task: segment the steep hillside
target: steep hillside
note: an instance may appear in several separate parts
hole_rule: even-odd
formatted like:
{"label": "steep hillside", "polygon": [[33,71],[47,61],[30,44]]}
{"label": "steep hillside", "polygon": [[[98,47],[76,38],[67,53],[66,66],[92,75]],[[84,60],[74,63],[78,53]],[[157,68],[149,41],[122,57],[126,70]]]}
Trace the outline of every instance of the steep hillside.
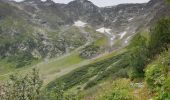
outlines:
{"label": "steep hillside", "polygon": [[[66,96],[68,100],[81,99],[97,99],[108,100],[118,97],[114,100],[131,100],[135,99],[139,100],[144,95],[148,99],[155,97],[159,100],[164,100],[164,98],[169,98],[169,50],[169,46],[170,42],[169,37],[169,29],[170,23],[169,19],[170,15],[169,11],[170,7],[166,0],[152,0],[147,3],[139,4],[122,4],[110,7],[98,7],[88,0],[74,0],[67,4],[60,4],[56,3],[51,0],[42,1],[40,0],[26,0],[21,2],[17,2],[9,0],[0,0],[0,79],[0,83],[13,74],[17,73],[22,76],[26,75],[26,72],[31,70],[33,68],[38,68],[43,82],[43,88],[40,94],[35,98],[40,98],[40,100],[51,100]],[[0,96],[4,94],[0,87]],[[103,89],[106,93],[100,93]],[[20,83],[19,78],[16,84]],[[77,93],[81,93],[83,95],[77,95]],[[146,92],[146,94],[142,94],[141,92]],[[13,77],[10,77],[14,82]],[[108,86],[112,87],[109,90]],[[127,85],[125,87],[124,81]],[[149,94],[150,90],[152,93]],[[154,86],[159,88],[152,87]]]}
{"label": "steep hillside", "polygon": [[[55,28],[60,25],[55,26],[54,24],[59,24],[59,22],[54,22],[54,20],[59,21],[63,18],[62,14],[58,14],[53,11],[59,12],[55,10],[57,9],[57,5],[49,1],[43,4],[41,1],[32,3],[34,4],[27,5],[32,1],[26,1],[21,4],[16,4],[12,2],[8,3],[1,1],[1,35],[1,55],[1,59],[6,61],[9,63],[14,63],[14,65],[12,66],[21,67],[27,65],[28,65],[34,60],[42,59],[47,58],[56,57],[69,52],[83,45],[92,43],[98,39],[102,36],[102,34],[90,33],[95,31],[89,31],[92,29],[86,30],[86,26],[85,28],[77,27],[77,26],[73,24],[68,26],[60,26],[60,28]],[[59,20],[56,19],[58,15],[60,16]],[[49,7],[46,3],[48,3],[50,2],[50,6]],[[49,17],[46,18],[45,19],[46,15],[49,15]],[[54,15],[50,16],[50,14],[56,14]],[[38,16],[42,16],[39,19]],[[38,3],[38,6],[35,5]],[[48,18],[52,17],[54,18]],[[48,7],[43,7],[46,6]]]}
{"label": "steep hillside", "polygon": [[[150,27],[148,26],[152,25],[151,30],[151,36],[146,36],[146,34],[140,33],[136,34],[131,42],[131,43],[123,53],[119,54],[114,54],[114,56],[93,63],[75,70],[72,72],[57,79],[53,82],[47,87],[50,91],[53,91],[53,86],[54,88],[56,83],[60,81],[64,83],[65,85],[64,90],[69,91],[67,92],[73,91],[77,91],[78,92],[87,90],[92,87],[93,87],[98,84],[100,85],[101,84],[109,78],[109,80],[113,80],[121,78],[125,78],[129,77],[133,80],[140,78],[144,78],[145,68],[150,61],[155,59],[154,57],[162,52],[166,49],[167,50],[169,46],[168,47],[169,41],[169,19],[164,19],[160,21],[156,24],[155,22],[150,22],[154,20],[157,21],[164,17],[151,17],[151,15],[148,15],[148,18],[151,18],[148,23],[147,22],[145,27]],[[148,5],[153,2],[153,7],[160,5],[164,6],[164,10],[169,9],[168,5],[164,2],[154,2],[152,1],[145,5]],[[126,90],[126,92],[130,91],[134,91],[134,98],[140,98],[137,92],[135,96],[135,94],[138,90],[133,89],[131,90]],[[107,97],[106,95],[106,100],[107,100],[112,97],[111,94]],[[139,84],[139,88],[141,88],[140,83]],[[168,17],[168,13],[166,16],[165,18]],[[112,93],[116,93],[116,89],[115,91]],[[124,90],[120,90],[121,93]],[[170,94],[164,94],[165,96]],[[143,88],[143,82],[142,84],[141,82],[142,86]],[[145,91],[146,93],[149,91]],[[126,100],[130,100],[132,99],[128,99]],[[135,88],[135,85],[134,87],[131,88]]]}

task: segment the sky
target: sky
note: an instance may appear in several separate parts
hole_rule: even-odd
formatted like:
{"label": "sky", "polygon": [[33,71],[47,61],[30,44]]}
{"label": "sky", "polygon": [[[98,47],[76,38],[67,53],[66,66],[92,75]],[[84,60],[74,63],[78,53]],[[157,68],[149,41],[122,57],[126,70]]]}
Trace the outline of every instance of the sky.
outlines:
{"label": "sky", "polygon": [[[94,3],[96,5],[100,7],[103,7],[116,5],[124,3],[145,3],[151,1],[149,0],[88,0]],[[70,1],[74,1],[72,0],[53,0],[54,2],[59,3],[65,3],[66,4],[70,2]],[[17,1],[24,1],[22,0],[14,0]],[[41,0],[44,1],[46,0]]]}

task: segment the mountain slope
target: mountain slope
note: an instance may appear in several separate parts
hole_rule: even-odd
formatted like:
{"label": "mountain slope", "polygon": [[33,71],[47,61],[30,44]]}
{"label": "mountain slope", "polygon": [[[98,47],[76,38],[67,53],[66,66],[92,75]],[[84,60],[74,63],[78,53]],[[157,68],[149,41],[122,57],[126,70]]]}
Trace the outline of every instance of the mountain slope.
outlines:
{"label": "mountain slope", "polygon": [[[81,64],[80,68],[73,71],[74,69],[71,70],[63,77],[60,79],[71,79],[70,76],[76,77],[78,71],[79,72],[81,71],[88,72],[83,74],[82,81],[83,86],[92,86],[96,84],[93,80],[100,81],[111,75],[115,74],[119,76],[119,73],[127,71],[126,67],[127,63],[123,58],[127,56],[126,53],[119,55],[109,54],[115,50],[120,50],[129,44],[134,35],[141,31],[149,31],[150,27],[159,19],[166,16],[169,17],[169,5],[165,3],[165,0],[152,0],[148,3],[144,4],[123,4],[111,7],[107,7],[103,8],[98,7],[91,2],[87,0],[76,0],[71,2],[67,4],[57,4],[50,0],[43,2],[40,0],[26,0],[22,2],[17,2],[5,0],[0,0],[0,58],[0,67],[4,70],[3,74],[6,74],[17,67],[17,68],[27,66],[38,61],[48,61],[52,58],[58,57],[66,54],[66,55],[76,51],[76,55],[80,60],[80,63],[87,60],[96,59],[96,57],[101,57],[102,61],[100,60],[93,63],[89,65],[89,63]],[[81,82],[75,78],[76,83],[72,84],[68,84],[74,87]],[[108,58],[102,57],[104,53],[112,55]],[[50,67],[47,73],[51,73],[52,68]],[[122,66],[121,69],[117,69],[119,64]],[[111,69],[116,69],[118,73],[116,73]],[[54,76],[50,81],[54,80],[56,76],[55,74]],[[79,62],[75,62],[73,66],[77,64]],[[46,70],[50,66],[45,66]],[[128,75],[126,72],[123,77]],[[11,70],[7,69],[12,66]],[[56,67],[55,71],[58,70]],[[101,65],[98,67],[97,65]],[[72,73],[68,73],[72,71]]]}
{"label": "mountain slope", "polygon": [[[132,60],[133,63],[140,67],[140,66],[144,64],[140,63],[144,60],[145,62],[145,58],[142,57],[145,56],[145,52],[144,54],[145,48],[141,48],[145,45],[142,41],[146,42],[145,37],[143,37],[144,34],[141,33],[142,36],[140,37],[141,36],[138,37],[139,34],[137,34],[136,38],[136,42],[134,43],[137,47],[133,47],[129,50],[130,49],[125,50],[123,53],[115,55],[109,58],[84,66],[75,70],[68,74],[56,79],[56,80],[49,84],[48,88],[49,88],[50,91],[53,87],[55,87],[56,82],[62,81],[65,85],[65,90],[68,90],[79,91],[88,89],[96,85],[97,84],[99,84],[106,80],[108,78],[114,79],[118,78],[123,77],[123,78],[128,77],[129,67],[131,62],[128,60]],[[149,31],[146,29],[148,29],[157,21],[163,17],[151,17],[156,15],[151,15],[151,12],[148,12],[148,9],[145,8],[145,11],[144,8],[138,16],[138,12],[136,16],[137,17],[138,21],[134,21],[134,22],[138,24],[139,26],[135,32],[140,31]],[[153,3],[149,10],[154,8],[160,6],[160,5],[164,7],[163,11],[169,8],[167,4],[164,2],[160,1],[154,2],[155,1],[151,1],[147,4],[144,4],[140,5],[139,3],[139,6],[143,7],[146,7],[151,3]],[[138,57],[140,58],[129,59],[130,55],[132,55],[134,54],[134,57]],[[132,8],[137,6],[136,4],[134,5],[127,5],[128,7]],[[135,54],[141,51],[142,49],[142,54],[136,55]],[[144,65],[142,68],[139,68],[142,73],[143,71],[143,69],[141,69],[145,67]],[[154,10],[156,14],[159,10]],[[139,48],[137,44],[142,45],[140,49],[140,45]],[[148,15],[140,15],[140,14],[144,14],[145,13]],[[166,16],[168,17],[168,13]],[[122,5],[119,6],[122,7]],[[141,22],[139,23],[136,22]],[[154,19],[154,23],[153,21]],[[146,20],[146,24],[145,22]],[[143,26],[142,24],[143,22]]]}

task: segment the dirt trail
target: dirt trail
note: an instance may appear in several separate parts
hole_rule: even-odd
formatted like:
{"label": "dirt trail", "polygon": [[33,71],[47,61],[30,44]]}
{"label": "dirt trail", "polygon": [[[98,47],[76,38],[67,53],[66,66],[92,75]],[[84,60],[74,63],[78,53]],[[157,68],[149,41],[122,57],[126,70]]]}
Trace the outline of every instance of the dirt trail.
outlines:
{"label": "dirt trail", "polygon": [[138,89],[133,92],[135,99],[136,100],[142,100],[142,98],[140,94]]}

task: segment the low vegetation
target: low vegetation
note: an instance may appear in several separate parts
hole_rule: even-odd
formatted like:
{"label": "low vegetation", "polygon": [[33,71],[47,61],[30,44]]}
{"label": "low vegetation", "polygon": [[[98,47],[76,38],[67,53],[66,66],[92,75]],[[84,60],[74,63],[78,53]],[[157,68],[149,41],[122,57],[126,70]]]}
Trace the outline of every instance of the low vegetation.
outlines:
{"label": "low vegetation", "polygon": [[170,70],[169,64],[170,66],[170,51],[165,51],[167,52],[163,52],[155,61],[148,65],[146,70],[145,77],[145,78],[147,85],[149,88],[152,94],[156,100],[163,100],[170,99],[170,78],[169,74]]}
{"label": "low vegetation", "polygon": [[84,48],[83,49],[80,53],[80,57],[85,58],[89,58],[87,59],[92,58],[98,55],[100,50],[100,47],[92,44],[93,45],[89,45]]}
{"label": "low vegetation", "polygon": [[16,75],[11,75],[8,81],[5,83],[1,85],[0,86],[0,99],[3,100],[33,100],[37,99],[40,94],[40,90],[42,85],[42,81],[39,75],[39,72],[35,69],[33,69],[32,72],[31,72],[24,76],[20,76],[20,77]]}
{"label": "low vegetation", "polygon": [[140,34],[137,34],[132,41],[128,48],[129,48],[130,53],[129,58],[129,68],[130,66],[129,77],[132,79],[139,78],[144,76],[144,70],[146,63],[147,65],[148,60],[149,56],[148,58],[149,51],[147,47],[146,41],[147,41],[145,37]]}
{"label": "low vegetation", "polygon": [[114,100],[112,99],[117,100],[133,100],[134,98],[131,92],[132,92],[132,89],[130,85],[130,81],[129,81],[125,79],[120,80],[122,79],[118,80],[115,80],[112,84],[112,89],[109,91],[102,91],[105,92],[101,94],[100,100]]}

